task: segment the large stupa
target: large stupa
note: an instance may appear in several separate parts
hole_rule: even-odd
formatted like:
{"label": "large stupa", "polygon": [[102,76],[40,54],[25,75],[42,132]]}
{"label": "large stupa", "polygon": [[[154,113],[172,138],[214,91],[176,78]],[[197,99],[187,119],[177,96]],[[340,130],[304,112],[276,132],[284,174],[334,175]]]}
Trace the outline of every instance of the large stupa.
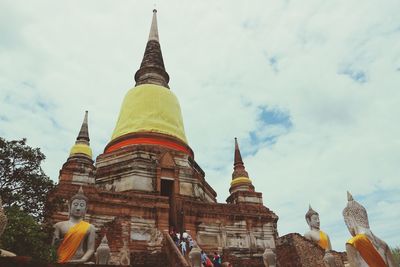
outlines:
{"label": "large stupa", "polygon": [[[234,263],[238,266],[263,266],[262,255],[267,247],[275,248],[275,244],[278,237],[277,228],[278,217],[270,210],[263,205],[262,194],[257,192],[246,170],[240,153],[238,141],[234,142],[234,168],[232,179],[225,177],[230,186],[230,195],[225,203],[217,203],[216,198],[217,194],[206,180],[206,175],[196,161],[185,134],[184,125],[178,99],[168,85],[169,76],[165,68],[160,46],[157,22],[157,11],[154,9],[149,37],[141,65],[135,76],[136,85],[128,91],[123,101],[118,119],[110,141],[106,145],[103,153],[93,159],[89,141],[88,114],[86,114],[80,131],[67,160],[60,170],[59,183],[52,197],[59,197],[67,201],[82,186],[85,194],[89,199],[89,206],[85,220],[96,226],[96,246],[100,243],[102,237],[107,234],[111,251],[111,260],[117,263],[119,253],[126,243],[132,258],[153,261],[152,266],[172,266],[172,262],[179,260],[166,232],[172,229],[188,232],[202,249],[209,253],[219,251],[224,254],[224,259]],[[62,210],[54,213],[52,217],[55,222],[67,219],[68,213],[67,203]],[[253,180],[262,178],[252,176]]]}

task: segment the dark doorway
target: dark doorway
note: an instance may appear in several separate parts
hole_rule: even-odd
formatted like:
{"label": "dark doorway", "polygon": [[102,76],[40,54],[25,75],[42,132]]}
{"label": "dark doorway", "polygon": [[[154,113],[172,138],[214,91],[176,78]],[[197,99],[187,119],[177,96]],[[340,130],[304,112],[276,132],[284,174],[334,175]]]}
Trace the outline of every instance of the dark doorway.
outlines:
{"label": "dark doorway", "polygon": [[175,200],[174,191],[174,180],[161,179],[161,195],[164,196],[169,197],[169,203],[170,207],[169,212],[169,226],[176,230],[177,224],[177,216]]}
{"label": "dark doorway", "polygon": [[173,186],[174,182],[173,180],[169,180],[161,179],[161,195],[164,196],[171,197],[173,194]]}

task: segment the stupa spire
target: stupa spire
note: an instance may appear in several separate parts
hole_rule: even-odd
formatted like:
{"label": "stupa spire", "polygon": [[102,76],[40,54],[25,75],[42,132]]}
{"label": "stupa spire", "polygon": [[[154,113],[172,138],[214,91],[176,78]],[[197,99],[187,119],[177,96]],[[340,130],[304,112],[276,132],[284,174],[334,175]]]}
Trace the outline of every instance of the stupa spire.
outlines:
{"label": "stupa spire", "polygon": [[232,174],[232,179],[234,179],[240,177],[249,177],[244,165],[239,147],[238,142],[236,136],[235,139],[235,143],[234,162],[234,170]]}
{"label": "stupa spire", "polygon": [[85,143],[89,144],[90,141],[88,127],[88,111],[85,111],[85,114],[84,119],[82,123],[80,131],[77,138],[77,142]]}
{"label": "stupa spire", "polygon": [[154,40],[155,41],[159,42],[158,29],[157,21],[157,17],[156,15],[157,11],[155,8],[153,11],[153,15],[152,22],[149,35],[148,41]]}
{"label": "stupa spire", "polygon": [[[262,204],[262,197],[261,193],[256,193],[253,185],[245,168],[242,158],[238,142],[236,136],[235,138],[234,163],[232,176],[232,180],[230,184],[230,190],[229,188],[230,195],[227,199],[227,203],[245,203]],[[250,199],[245,197],[250,196]]]}
{"label": "stupa spire", "polygon": [[153,16],[148,40],[143,58],[141,65],[139,69],[135,75],[136,86],[143,84],[153,84],[162,86],[168,88],[169,76],[165,69],[159,41],[159,38],[157,22],[157,11],[155,8],[153,11]]}
{"label": "stupa spire", "polygon": [[90,141],[88,127],[88,111],[85,111],[85,115],[78,135],[76,139],[75,145],[72,147],[70,153],[70,157],[78,155],[82,156],[82,155],[87,157],[92,158],[92,151],[90,147]]}

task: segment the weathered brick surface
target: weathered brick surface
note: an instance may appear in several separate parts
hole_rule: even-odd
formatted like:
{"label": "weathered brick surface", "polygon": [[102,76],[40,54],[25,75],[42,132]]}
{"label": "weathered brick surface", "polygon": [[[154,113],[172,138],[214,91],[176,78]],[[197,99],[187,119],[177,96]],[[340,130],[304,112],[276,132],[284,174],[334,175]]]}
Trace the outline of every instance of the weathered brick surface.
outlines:
{"label": "weathered brick surface", "polygon": [[[277,261],[279,267],[325,267],[323,262],[323,258],[326,252],[316,244],[305,238],[297,233],[292,233],[278,238],[276,245]],[[343,260],[345,257],[344,253],[340,253],[335,251],[332,251],[335,257],[335,261],[338,267],[344,267]]]}
{"label": "weathered brick surface", "polygon": [[346,262],[348,261],[346,252],[342,252],[332,251],[330,252],[334,255],[335,259],[336,266],[341,267],[343,266],[344,267]]}
{"label": "weathered brick surface", "polygon": [[164,267],[169,266],[167,263],[167,257],[165,253],[163,252],[158,252],[154,253],[148,252],[131,252],[131,266],[136,267],[145,267],[149,266],[158,267]]}
{"label": "weathered brick surface", "polygon": [[224,262],[228,262],[232,264],[232,266],[239,267],[264,267],[263,261],[262,257],[258,256],[251,256],[244,258],[240,258],[233,255],[229,249],[224,249],[222,255],[221,254],[223,263]]}

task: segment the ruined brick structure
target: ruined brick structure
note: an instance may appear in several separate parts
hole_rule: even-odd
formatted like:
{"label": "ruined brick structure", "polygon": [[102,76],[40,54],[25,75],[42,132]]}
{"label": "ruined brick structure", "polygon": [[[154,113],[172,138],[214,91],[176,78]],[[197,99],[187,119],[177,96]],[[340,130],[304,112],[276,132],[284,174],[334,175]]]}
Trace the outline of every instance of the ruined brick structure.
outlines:
{"label": "ruined brick structure", "polygon": [[[325,267],[323,259],[325,252],[322,248],[315,243],[296,233],[292,233],[278,238],[276,244],[277,259],[277,263],[279,267]],[[335,258],[335,262],[337,267],[345,267],[344,262],[346,262],[347,258],[345,253],[340,253],[335,251],[331,251],[331,252]]]}
{"label": "ruined brick structure", "polygon": [[169,77],[165,69],[158,36],[156,11],[154,11],[149,38],[141,65],[135,76],[136,86],[128,92],[122,104],[120,115],[110,142],[105,147],[104,152],[93,161],[89,140],[88,121],[86,113],[81,130],[68,158],[60,171],[59,183],[52,197],[59,197],[65,200],[63,210],[54,214],[52,218],[55,222],[68,219],[68,201],[82,185],[85,194],[89,199],[88,211],[85,220],[96,226],[97,235],[96,245],[98,245],[103,235],[107,234],[112,255],[111,262],[118,263],[118,253],[126,242],[134,262],[150,262],[146,255],[159,256],[159,259],[170,259],[172,248],[165,248],[168,244],[164,233],[172,227],[179,231],[187,230],[203,250],[210,253],[218,250],[238,266],[262,266],[262,255],[267,245],[274,248],[277,238],[277,216],[263,204],[262,193],[256,191],[244,166],[237,141],[235,139],[235,158],[229,197],[226,204],[216,202],[216,192],[206,181],[204,172],[195,160],[194,154],[186,139],[178,100],[168,87]]}

